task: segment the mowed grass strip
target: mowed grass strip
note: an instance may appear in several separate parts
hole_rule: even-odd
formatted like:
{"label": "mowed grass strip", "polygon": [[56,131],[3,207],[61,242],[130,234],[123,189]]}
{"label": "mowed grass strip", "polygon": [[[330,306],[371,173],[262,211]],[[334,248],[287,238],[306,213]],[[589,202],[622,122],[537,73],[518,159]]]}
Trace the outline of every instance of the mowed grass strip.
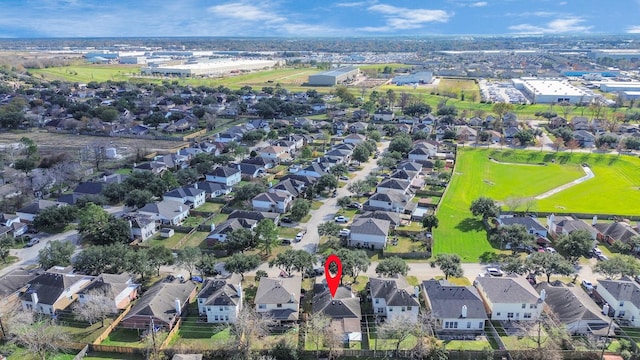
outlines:
{"label": "mowed grass strip", "polygon": [[471,202],[481,196],[487,196],[501,202],[510,197],[527,197],[534,196],[583,176],[584,172],[577,165],[565,166],[558,164],[550,164],[546,166],[511,165],[492,162],[489,157],[494,157],[495,150],[462,148],[458,150],[457,163],[448,191],[438,211],[439,226],[434,233],[434,254],[445,253],[455,253],[461,256],[463,262],[476,262],[483,253],[496,251],[487,240],[486,233],[480,219],[473,216],[469,209]]}
{"label": "mowed grass strip", "polygon": [[509,151],[507,152],[496,152],[493,157],[513,162],[528,162],[533,163],[555,161],[556,164],[563,164],[567,166],[579,166],[583,164],[588,164],[595,174],[594,178],[564,190],[545,199],[539,200],[535,210],[547,212],[563,212],[609,214],[636,216],[640,216],[640,185],[640,159],[632,156],[609,154],[579,153],[543,153],[532,151]]}

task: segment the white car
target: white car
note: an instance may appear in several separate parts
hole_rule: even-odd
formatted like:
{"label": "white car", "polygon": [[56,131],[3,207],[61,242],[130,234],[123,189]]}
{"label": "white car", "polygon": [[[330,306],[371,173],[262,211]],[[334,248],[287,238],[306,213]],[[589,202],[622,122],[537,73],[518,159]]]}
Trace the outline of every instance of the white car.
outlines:
{"label": "white car", "polygon": [[304,236],[304,232],[299,232],[295,237],[295,241],[297,242],[301,241]]}
{"label": "white car", "polygon": [[349,220],[349,218],[344,216],[338,216],[334,218],[335,222],[343,223],[347,223]]}
{"label": "white car", "polygon": [[499,277],[503,276],[503,272],[499,269],[494,267],[488,267],[486,271],[489,275]]}
{"label": "white car", "polygon": [[547,247],[546,246],[545,251],[551,253],[556,253],[557,251],[552,247]]}
{"label": "white car", "polygon": [[342,236],[349,236],[350,234],[350,230],[348,229],[342,229],[341,231],[340,229],[339,235]]}
{"label": "white car", "polygon": [[586,280],[582,280],[582,285],[586,291],[590,294],[592,293],[594,289],[593,285],[590,281]]}

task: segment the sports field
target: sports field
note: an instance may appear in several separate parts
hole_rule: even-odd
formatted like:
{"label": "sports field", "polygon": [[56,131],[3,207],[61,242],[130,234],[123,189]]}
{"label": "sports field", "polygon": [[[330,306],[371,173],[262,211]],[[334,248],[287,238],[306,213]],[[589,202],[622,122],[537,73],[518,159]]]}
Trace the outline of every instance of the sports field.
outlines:
{"label": "sports field", "polygon": [[[434,254],[443,253],[458,253],[466,262],[475,262],[483,253],[496,251],[487,240],[485,231],[480,220],[472,215],[468,208],[472,201],[481,196],[486,196],[500,202],[513,198],[526,198],[533,197],[583,176],[581,164],[588,163],[595,174],[594,178],[545,199],[535,201],[534,211],[604,213],[634,215],[640,215],[640,190],[640,159],[624,156],[580,153],[548,153],[532,151],[525,151],[459,148],[456,167],[447,193],[438,212],[439,226],[434,233]],[[507,164],[490,161],[490,157],[498,161],[518,164]]]}

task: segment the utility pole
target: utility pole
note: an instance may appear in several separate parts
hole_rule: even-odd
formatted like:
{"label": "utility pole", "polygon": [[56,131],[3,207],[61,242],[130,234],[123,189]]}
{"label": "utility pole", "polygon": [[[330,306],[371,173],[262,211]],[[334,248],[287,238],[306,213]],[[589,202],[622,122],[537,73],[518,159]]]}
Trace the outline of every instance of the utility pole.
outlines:
{"label": "utility pole", "polygon": [[614,320],[614,318],[612,317],[609,323],[607,330],[606,336],[604,340],[603,346],[600,357],[600,360],[603,360],[604,358],[604,354],[607,347],[607,342],[608,340],[611,327]]}

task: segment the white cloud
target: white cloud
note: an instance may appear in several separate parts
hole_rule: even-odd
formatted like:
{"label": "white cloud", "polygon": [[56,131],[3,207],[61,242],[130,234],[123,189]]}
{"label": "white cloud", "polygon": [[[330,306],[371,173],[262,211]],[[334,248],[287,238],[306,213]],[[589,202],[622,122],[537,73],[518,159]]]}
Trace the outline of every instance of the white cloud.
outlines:
{"label": "white cloud", "polygon": [[631,26],[627,28],[626,32],[628,33],[635,34],[640,34],[640,25],[634,25],[636,26]]}
{"label": "white cloud", "polygon": [[240,3],[229,3],[212,6],[207,9],[210,12],[223,17],[249,21],[258,21],[281,22],[285,21],[286,19],[270,11],[263,7],[250,4]]}
{"label": "white cloud", "polygon": [[510,17],[556,17],[561,16],[561,13],[556,12],[544,11],[536,11],[532,12],[524,12],[512,13],[510,12],[505,14],[505,16]]}
{"label": "white cloud", "polygon": [[365,1],[362,1],[358,2],[347,2],[335,3],[334,6],[339,7],[356,7],[365,6],[371,4],[371,2]]}
{"label": "white cloud", "polygon": [[386,18],[386,26],[376,27],[369,27],[361,28],[361,30],[370,32],[374,31],[389,30],[401,30],[421,28],[425,23],[436,22],[447,22],[453,14],[442,10],[418,9],[412,9],[381,4],[369,6],[368,11],[380,13]]}
{"label": "white cloud", "polygon": [[478,2],[472,3],[468,6],[471,7],[484,7],[488,5],[488,2],[484,1],[480,1]]}
{"label": "white cloud", "polygon": [[557,19],[542,25],[520,24],[518,25],[510,26],[509,29],[517,33],[528,34],[539,34],[572,33],[582,33],[589,32],[592,26],[585,26],[580,24],[584,22],[583,18],[573,17],[575,18]]}

